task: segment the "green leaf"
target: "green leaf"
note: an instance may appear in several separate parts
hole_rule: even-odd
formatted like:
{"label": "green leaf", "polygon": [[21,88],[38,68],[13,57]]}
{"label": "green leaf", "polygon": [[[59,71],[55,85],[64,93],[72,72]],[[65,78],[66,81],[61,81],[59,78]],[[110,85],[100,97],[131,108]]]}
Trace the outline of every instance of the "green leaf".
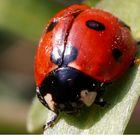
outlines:
{"label": "green leaf", "polygon": [[27,128],[28,132],[33,133],[38,133],[43,131],[43,125],[44,125],[46,120],[48,116],[48,114],[47,110],[41,103],[38,99],[38,98],[35,97],[34,99],[28,115],[27,122]]}
{"label": "green leaf", "polygon": [[[126,127],[128,123],[134,108],[140,95],[140,66],[136,65],[132,67],[124,74],[122,78],[115,82],[107,88],[107,89],[104,96],[105,100],[111,105],[109,105],[103,108],[100,107],[94,104],[90,107],[89,108],[85,107],[81,112],[80,114],[71,116],[64,113],[61,113],[61,117],[59,121],[53,128],[48,129],[43,133],[48,134],[123,134]],[[133,34],[135,38],[139,38],[140,32],[140,19],[138,18],[140,11],[139,4],[140,6],[140,1],[138,0],[132,0],[134,1],[128,0],[123,1],[121,0],[103,0],[96,6],[99,8],[105,9],[112,12],[123,20],[129,25],[131,26]],[[35,107],[39,109],[33,110],[30,112],[37,112],[33,114],[35,114],[40,113],[40,107]],[[50,111],[44,113],[49,115],[48,116],[47,121],[49,121],[51,116],[52,115]],[[140,57],[139,48],[137,56]],[[33,116],[30,120],[34,119]],[[41,120],[38,119],[38,121],[43,121]]]}
{"label": "green leaf", "polygon": [[137,71],[137,67],[133,67],[118,81],[109,87],[105,93],[105,98],[110,104],[110,105],[104,108],[99,107],[95,105],[89,108],[85,108],[81,113],[79,116],[69,116],[65,114],[62,114],[61,120],[51,129],[49,129],[44,133],[49,134],[123,134],[123,133],[128,122],[130,118],[132,112],[135,106],[139,96],[140,90],[140,72],[135,72]]}

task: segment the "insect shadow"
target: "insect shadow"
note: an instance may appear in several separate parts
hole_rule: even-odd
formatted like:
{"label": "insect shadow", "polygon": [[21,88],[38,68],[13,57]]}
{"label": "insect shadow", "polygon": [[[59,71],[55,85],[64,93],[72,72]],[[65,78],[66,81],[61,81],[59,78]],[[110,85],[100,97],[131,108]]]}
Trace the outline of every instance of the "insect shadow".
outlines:
{"label": "insect shadow", "polygon": [[[106,88],[106,90],[104,94],[104,100],[105,100],[110,104],[104,107],[101,107],[95,104],[94,104],[90,107],[84,107],[79,114],[71,115],[70,115],[63,113],[62,116],[65,120],[67,123],[80,129],[87,129],[91,127],[97,123],[101,118],[117,104],[123,100],[123,99],[130,89],[132,85],[135,78],[137,69],[138,69],[138,65],[133,65],[133,67],[130,67],[128,71],[118,80],[114,82]],[[138,57],[140,57],[140,54],[137,54]],[[140,52],[139,50],[138,52]]]}

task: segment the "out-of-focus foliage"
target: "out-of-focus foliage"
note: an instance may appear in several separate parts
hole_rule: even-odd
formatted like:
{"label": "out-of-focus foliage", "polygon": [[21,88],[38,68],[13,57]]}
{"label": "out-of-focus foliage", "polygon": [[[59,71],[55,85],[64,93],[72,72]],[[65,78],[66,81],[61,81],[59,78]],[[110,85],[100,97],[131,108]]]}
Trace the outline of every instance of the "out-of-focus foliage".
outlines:
{"label": "out-of-focus foliage", "polygon": [[34,56],[37,44],[44,27],[51,16],[55,14],[58,10],[65,6],[58,2],[54,0],[39,0],[41,1],[35,0],[0,0],[0,133],[5,134],[13,133],[17,134],[18,133],[27,133],[26,124],[27,115],[32,99],[35,95],[34,72],[33,68],[34,60]]}
{"label": "out-of-focus foliage", "polygon": [[64,5],[67,5],[68,6],[72,4],[79,3],[81,3],[86,0],[55,0],[57,1]]}
{"label": "out-of-focus foliage", "polygon": [[42,31],[42,30],[47,22],[51,17],[54,14],[63,7],[61,4],[56,1],[52,0],[19,0],[0,0],[0,27],[10,31],[15,32],[29,39],[36,40],[34,39],[38,40],[39,36]]}

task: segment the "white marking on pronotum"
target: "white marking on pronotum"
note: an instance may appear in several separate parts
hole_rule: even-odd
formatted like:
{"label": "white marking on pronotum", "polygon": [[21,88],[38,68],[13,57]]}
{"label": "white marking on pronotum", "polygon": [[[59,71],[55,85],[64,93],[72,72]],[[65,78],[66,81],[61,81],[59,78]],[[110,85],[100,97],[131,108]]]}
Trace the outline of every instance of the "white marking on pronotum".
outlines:
{"label": "white marking on pronotum", "polygon": [[83,103],[87,106],[93,105],[92,104],[95,100],[97,94],[98,93],[94,91],[82,90],[80,94],[81,96],[80,100],[84,102]]}
{"label": "white marking on pronotum", "polygon": [[48,105],[51,110],[54,111],[55,109],[55,103],[52,98],[52,95],[49,93],[47,93],[45,97],[44,95],[44,98]]}

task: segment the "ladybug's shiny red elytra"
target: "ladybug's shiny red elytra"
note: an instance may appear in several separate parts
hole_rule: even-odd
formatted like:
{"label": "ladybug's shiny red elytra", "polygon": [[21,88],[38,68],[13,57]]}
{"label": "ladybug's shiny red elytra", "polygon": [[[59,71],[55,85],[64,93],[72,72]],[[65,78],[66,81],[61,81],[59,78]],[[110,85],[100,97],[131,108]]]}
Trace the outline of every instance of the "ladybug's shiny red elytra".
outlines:
{"label": "ladybug's shiny red elytra", "polygon": [[71,114],[79,111],[82,107],[84,105],[90,106],[93,102],[102,106],[104,106],[106,102],[102,98],[102,93],[106,85],[121,77],[124,72],[128,69],[133,62],[135,57],[136,51],[136,41],[132,38],[130,27],[116,17],[110,13],[99,9],[93,8],[83,4],[84,5],[73,5],[61,11],[52,18],[49,22],[42,36],[38,47],[36,56],[35,61],[35,73],[37,89],[37,94],[40,100],[45,106],[57,114],[48,124],[48,127],[52,125],[57,117],[60,111],[64,111]]}

